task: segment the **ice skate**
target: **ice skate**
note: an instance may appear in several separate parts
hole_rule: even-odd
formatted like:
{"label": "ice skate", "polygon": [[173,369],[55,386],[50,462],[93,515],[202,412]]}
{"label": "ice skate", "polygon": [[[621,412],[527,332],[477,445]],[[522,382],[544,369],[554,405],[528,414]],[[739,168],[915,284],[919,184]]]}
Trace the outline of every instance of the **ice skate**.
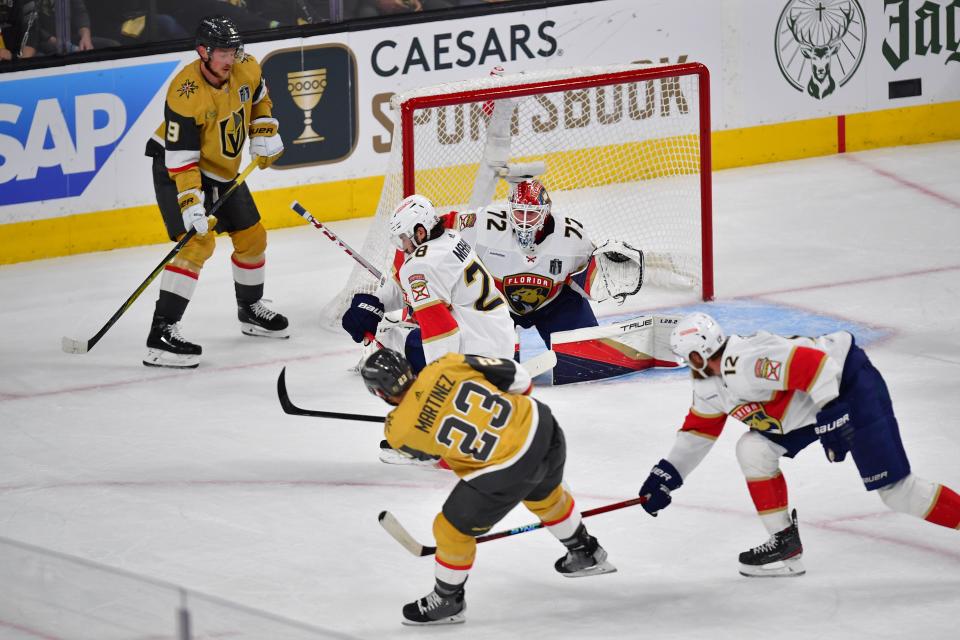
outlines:
{"label": "ice skate", "polygon": [[569,552],[555,562],[555,570],[567,577],[583,577],[616,572],[617,568],[607,561],[607,553],[599,544],[596,538],[588,534],[582,523],[572,538],[572,542],[563,541]]}
{"label": "ice skate", "polygon": [[416,601],[406,604],[403,608],[403,617],[402,624],[407,625],[431,625],[465,623],[465,591],[461,588],[455,593],[445,596],[433,590],[424,597]]}
{"label": "ice skate", "polygon": [[446,468],[440,465],[440,459],[434,458],[419,458],[402,451],[392,448],[386,440],[382,440],[380,444],[379,458],[382,463],[396,465],[409,465],[430,468]]}
{"label": "ice skate", "polygon": [[196,368],[199,364],[199,359],[202,352],[202,346],[186,341],[180,332],[179,323],[171,323],[162,318],[154,318],[146,343],[149,351],[142,361],[144,365],[154,367],[185,368]]}
{"label": "ice skate", "polygon": [[288,328],[288,321],[286,317],[269,309],[263,304],[262,299],[252,303],[238,303],[238,318],[241,323],[241,331],[246,335],[258,337],[264,337],[284,339],[289,337]]}
{"label": "ice skate", "polygon": [[784,529],[772,535],[767,542],[740,554],[739,558],[741,575],[751,577],[790,577],[802,575],[806,572],[801,560],[803,549],[798,530],[796,509],[791,512],[791,525]]}

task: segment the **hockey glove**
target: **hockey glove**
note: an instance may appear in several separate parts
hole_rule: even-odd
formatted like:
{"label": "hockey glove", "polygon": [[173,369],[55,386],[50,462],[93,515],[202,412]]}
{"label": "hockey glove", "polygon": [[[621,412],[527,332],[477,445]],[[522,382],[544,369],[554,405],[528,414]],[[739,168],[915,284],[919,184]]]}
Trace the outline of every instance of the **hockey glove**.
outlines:
{"label": "hockey glove", "polygon": [[190,189],[178,194],[178,201],[181,211],[185,231],[189,232],[192,227],[196,229],[198,235],[205,235],[208,231],[208,224],[204,202],[204,195],[202,191],[198,189]]}
{"label": "hockey glove", "polygon": [[284,150],[284,146],[281,138],[278,133],[279,122],[274,118],[258,118],[250,124],[250,150],[251,156],[255,157],[260,169],[265,169],[281,156]]}
{"label": "hockey glove", "polygon": [[665,508],[672,502],[671,491],[681,487],[683,483],[681,476],[674,466],[665,459],[661,459],[652,469],[648,477],[642,486],[639,493],[640,497],[646,497],[646,501],[641,504],[644,510],[655,518],[659,511]]}
{"label": "hockey glove", "polygon": [[844,402],[835,400],[827,404],[817,415],[815,432],[818,436],[823,447],[827,458],[831,462],[840,462],[844,460],[852,445],[855,432],[855,428],[851,420],[849,406]]}
{"label": "hockey glove", "polygon": [[353,297],[350,307],[344,314],[342,318],[342,326],[350,335],[354,342],[359,343],[363,341],[367,333],[375,334],[379,323],[384,317],[384,307],[381,301],[374,295],[363,293],[357,293]]}

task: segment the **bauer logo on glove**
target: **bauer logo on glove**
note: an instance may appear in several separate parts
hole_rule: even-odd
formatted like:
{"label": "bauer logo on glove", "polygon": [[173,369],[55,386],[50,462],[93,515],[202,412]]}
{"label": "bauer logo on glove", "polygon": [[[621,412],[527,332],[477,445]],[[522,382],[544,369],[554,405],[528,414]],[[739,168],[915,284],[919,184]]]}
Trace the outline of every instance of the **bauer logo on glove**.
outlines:
{"label": "bauer logo on glove", "polygon": [[250,141],[250,154],[256,159],[260,169],[266,169],[282,155],[284,148],[282,140],[278,133],[280,123],[274,118],[257,118],[251,124],[249,129]]}

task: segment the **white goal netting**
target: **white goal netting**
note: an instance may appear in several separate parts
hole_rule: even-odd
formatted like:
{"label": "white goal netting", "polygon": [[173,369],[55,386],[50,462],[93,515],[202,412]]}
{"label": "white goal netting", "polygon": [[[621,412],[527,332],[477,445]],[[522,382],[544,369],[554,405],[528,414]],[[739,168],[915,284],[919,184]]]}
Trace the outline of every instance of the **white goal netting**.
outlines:
{"label": "white goal netting", "polygon": [[[508,168],[535,169],[551,195],[554,215],[579,219],[596,244],[608,239],[624,240],[646,252],[648,270],[645,285],[690,288],[708,299],[712,297],[712,261],[710,256],[709,83],[705,67],[698,64],[643,66],[637,65],[556,70],[490,77],[423,88],[394,96],[391,102],[394,124],[392,148],[378,209],[360,253],[387,274],[393,253],[385,228],[393,208],[407,195],[416,192],[431,199],[440,213],[507,201],[509,182],[497,176]],[[378,282],[358,264],[340,294],[326,308],[324,322],[335,327],[356,291],[374,291]]]}

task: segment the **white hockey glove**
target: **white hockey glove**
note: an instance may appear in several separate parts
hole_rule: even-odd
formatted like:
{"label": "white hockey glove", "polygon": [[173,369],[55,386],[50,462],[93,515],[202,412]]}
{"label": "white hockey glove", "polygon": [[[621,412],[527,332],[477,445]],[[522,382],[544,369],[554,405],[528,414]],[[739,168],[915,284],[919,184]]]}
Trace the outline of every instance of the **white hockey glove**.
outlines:
{"label": "white hockey glove", "polygon": [[278,133],[279,123],[276,118],[258,118],[250,124],[250,153],[257,161],[260,169],[265,169],[281,156],[284,150],[284,146],[281,138]]}
{"label": "white hockey glove", "polygon": [[205,235],[208,231],[208,224],[204,202],[204,195],[201,190],[194,188],[178,194],[178,201],[181,211],[185,231],[189,232],[191,228],[195,228],[198,235]]}
{"label": "white hockey glove", "polygon": [[621,305],[628,296],[636,294],[642,286],[644,275],[644,257],[643,252],[622,241],[608,240],[601,244],[593,253],[595,257],[600,277],[600,286],[593,296],[598,301],[611,297],[616,298]]}

